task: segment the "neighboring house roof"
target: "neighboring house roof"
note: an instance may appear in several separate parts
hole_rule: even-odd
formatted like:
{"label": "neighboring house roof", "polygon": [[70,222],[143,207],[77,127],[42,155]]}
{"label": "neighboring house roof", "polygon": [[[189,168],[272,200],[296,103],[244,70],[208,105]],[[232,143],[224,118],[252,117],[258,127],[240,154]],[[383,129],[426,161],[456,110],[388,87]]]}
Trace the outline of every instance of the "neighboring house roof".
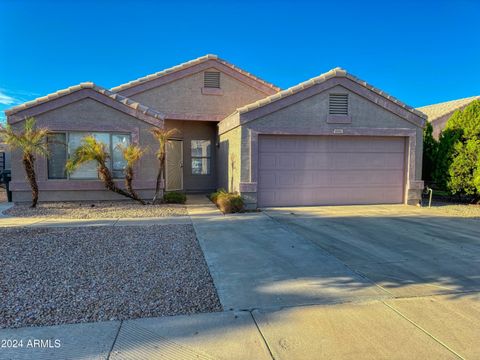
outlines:
{"label": "neighboring house roof", "polygon": [[332,78],[339,77],[347,78],[360,85],[391,101],[405,110],[423,119],[426,119],[426,115],[412,107],[407,105],[394,97],[358,78],[349,73],[344,69],[337,67],[327,72],[299,84],[257,101],[239,108],[236,110],[240,115],[262,107],[305,90],[316,85],[321,84]]}
{"label": "neighboring house roof", "polygon": [[[10,121],[12,116],[25,110],[33,108],[75,93],[81,90],[88,89],[95,92],[95,93],[103,95],[116,102],[131,109],[130,115],[139,117],[140,114],[150,118],[158,125],[155,120],[162,122],[166,118],[164,114],[152,108],[150,108],[126,97],[113,92],[97,85],[92,82],[85,82],[50,94],[19,105],[9,109],[5,110],[5,114],[9,117],[10,122],[14,122],[22,120],[23,118],[14,119]],[[25,116],[33,116],[31,113]],[[101,100],[101,97],[96,99]]]}
{"label": "neighboring house roof", "polygon": [[430,105],[417,108],[417,110],[422,112],[428,116],[428,121],[432,122],[445,116],[449,114],[453,114],[455,111],[460,109],[466,106],[475,100],[480,99],[480,96],[473,96],[471,97],[465,98],[444,102]]}
{"label": "neighboring house roof", "polygon": [[252,74],[220,58],[216,55],[208,54],[198,58],[152,74],[148,75],[115,87],[111,88],[111,91],[120,92],[143,84],[178,72],[209,61],[215,61],[240,74],[272,90],[271,92],[277,92],[281,90],[280,88],[255,76]]}

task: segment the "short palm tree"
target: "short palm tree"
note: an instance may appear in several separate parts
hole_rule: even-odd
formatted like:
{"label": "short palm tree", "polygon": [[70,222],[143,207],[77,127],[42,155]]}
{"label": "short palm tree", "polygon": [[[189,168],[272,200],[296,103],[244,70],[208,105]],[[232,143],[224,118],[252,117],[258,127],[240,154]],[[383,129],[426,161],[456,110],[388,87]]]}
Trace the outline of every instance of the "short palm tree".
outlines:
{"label": "short palm tree", "polygon": [[35,119],[32,117],[25,120],[23,129],[18,132],[14,131],[8,123],[5,127],[0,126],[0,138],[12,149],[19,149],[22,153],[22,161],[32,192],[32,202],[31,207],[35,208],[38,202],[39,191],[36,179],[35,166],[35,155],[38,155],[46,157],[48,156],[48,150],[46,142],[46,138],[48,133],[48,128],[37,128],[35,125]]}
{"label": "short palm tree", "polygon": [[165,166],[165,162],[166,146],[168,139],[178,133],[178,130],[174,128],[170,129],[152,128],[150,131],[153,136],[155,137],[159,144],[158,151],[157,149],[156,155],[159,162],[159,167],[157,175],[156,184],[155,194],[152,202],[155,203],[158,197],[160,191],[162,180],[164,180]]}
{"label": "short palm tree", "polygon": [[125,184],[126,188],[133,198],[145,205],[145,203],[136,193],[133,188],[134,168],[135,165],[145,153],[147,149],[143,149],[138,145],[131,144],[127,146],[118,145],[126,161],[126,166],[124,170],[125,176]]}
{"label": "short palm tree", "polygon": [[116,186],[111,173],[107,166],[107,162],[110,157],[105,145],[101,142],[97,141],[94,137],[90,135],[83,138],[80,146],[76,148],[74,152],[66,164],[66,168],[68,172],[72,172],[81,165],[94,160],[97,164],[97,170],[100,178],[107,189],[114,192],[137,201],[144,202],[134,197],[130,193]]}

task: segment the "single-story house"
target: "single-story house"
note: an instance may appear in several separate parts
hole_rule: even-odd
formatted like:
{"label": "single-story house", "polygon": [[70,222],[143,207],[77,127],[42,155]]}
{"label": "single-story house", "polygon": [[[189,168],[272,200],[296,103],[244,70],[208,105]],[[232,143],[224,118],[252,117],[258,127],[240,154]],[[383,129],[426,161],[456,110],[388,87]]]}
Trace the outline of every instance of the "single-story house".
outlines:
{"label": "single-story house", "polygon": [[[6,111],[8,123],[19,129],[26,117],[34,116],[39,126],[50,128],[49,142],[51,155],[48,159],[39,158],[36,164],[41,201],[72,200],[117,199],[117,194],[106,191],[97,176],[94,164],[88,164],[69,174],[65,172],[65,162],[85,134],[92,134],[109,146],[111,156],[110,168],[121,185],[124,162],[116,144],[134,142],[151,149],[138,165],[134,186],[142,197],[152,197],[158,164],[154,154],[157,144],[149,132],[152,127],[175,128],[179,132],[168,142],[166,165],[166,191],[207,192],[220,187],[241,193],[249,208],[274,206],[331,204],[418,203],[423,185],[421,179],[422,137],[425,115],[341,69],[337,68],[285,90],[263,80],[214,55],[208,55],[107,90],[92,83],[83,83],[23,104]],[[30,193],[18,151],[12,154],[12,188],[14,201],[29,201]]]}
{"label": "single-story house", "polygon": [[432,124],[433,130],[433,137],[438,140],[441,132],[445,129],[447,123],[451,116],[458,110],[462,110],[472,102],[476,100],[480,99],[480,96],[474,96],[472,97],[464,98],[430,105],[417,108],[418,110],[427,115],[428,121]]}

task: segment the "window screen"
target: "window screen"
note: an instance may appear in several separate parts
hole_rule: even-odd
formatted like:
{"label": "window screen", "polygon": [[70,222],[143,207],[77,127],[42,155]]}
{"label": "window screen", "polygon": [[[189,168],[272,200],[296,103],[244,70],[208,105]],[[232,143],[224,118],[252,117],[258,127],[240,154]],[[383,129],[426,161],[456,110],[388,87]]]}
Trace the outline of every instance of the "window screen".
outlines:
{"label": "window screen", "polygon": [[49,152],[49,157],[47,158],[48,174],[48,179],[66,179],[67,177],[65,167],[67,159],[67,154],[66,133],[52,133],[47,135],[47,145]]}
{"label": "window screen", "polygon": [[211,173],[211,140],[191,140],[191,156],[192,174],[197,175],[207,175]]}

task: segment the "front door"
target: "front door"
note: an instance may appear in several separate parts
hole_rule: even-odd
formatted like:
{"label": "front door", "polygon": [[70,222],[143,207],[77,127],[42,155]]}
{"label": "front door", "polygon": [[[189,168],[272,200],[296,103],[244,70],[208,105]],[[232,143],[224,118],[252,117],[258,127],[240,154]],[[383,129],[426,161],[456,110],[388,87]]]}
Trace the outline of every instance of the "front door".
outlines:
{"label": "front door", "polygon": [[179,190],[183,190],[183,140],[168,140],[166,146],[166,172],[165,176],[166,184],[166,190],[169,191]]}

